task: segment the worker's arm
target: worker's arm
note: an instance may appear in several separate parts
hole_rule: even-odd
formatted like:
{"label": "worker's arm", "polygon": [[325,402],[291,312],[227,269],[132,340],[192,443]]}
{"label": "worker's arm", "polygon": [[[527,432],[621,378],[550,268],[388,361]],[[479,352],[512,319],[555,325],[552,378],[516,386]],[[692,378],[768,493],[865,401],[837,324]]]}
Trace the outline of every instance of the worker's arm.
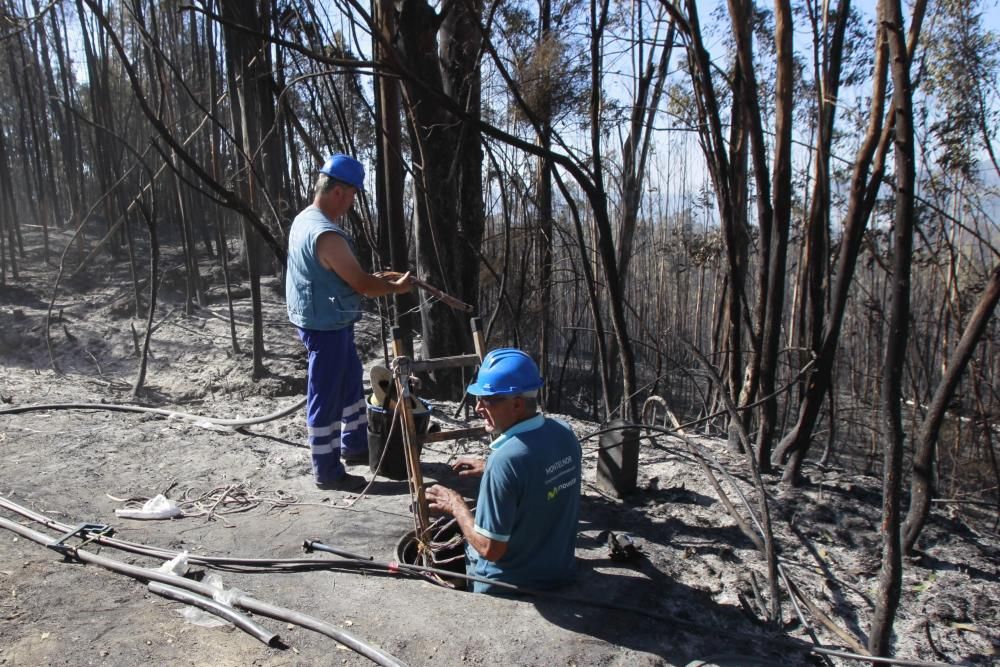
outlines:
{"label": "worker's arm", "polygon": [[368,297],[378,297],[390,294],[400,294],[412,290],[412,280],[408,272],[394,282],[366,272],[361,267],[346,240],[339,233],[327,232],[320,235],[316,243],[316,256],[324,268],[334,272],[358,293]]}
{"label": "worker's arm", "polygon": [[461,496],[453,490],[440,485],[434,485],[426,490],[426,496],[430,504],[431,509],[448,513],[455,517],[460,528],[468,543],[486,560],[496,562],[506,554],[508,546],[507,542],[495,540],[478,533],[475,529],[475,522],[474,517]]}

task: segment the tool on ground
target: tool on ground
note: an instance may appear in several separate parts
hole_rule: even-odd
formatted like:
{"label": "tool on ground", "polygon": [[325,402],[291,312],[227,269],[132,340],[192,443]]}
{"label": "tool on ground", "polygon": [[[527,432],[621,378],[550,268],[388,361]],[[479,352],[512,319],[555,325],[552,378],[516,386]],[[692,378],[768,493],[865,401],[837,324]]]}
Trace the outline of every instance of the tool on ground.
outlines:
{"label": "tool on ground", "polygon": [[327,552],[347,558],[361,560],[374,561],[374,556],[364,556],[352,553],[352,552],[329,546],[317,540],[312,540],[306,539],[303,543],[303,550],[308,553],[315,551]]}
{"label": "tool on ground", "polygon": [[[59,538],[45,545],[47,547],[62,554],[66,557],[71,557],[76,549],[85,545],[101,537],[111,537],[116,530],[109,525],[96,523],[82,523],[69,531]],[[83,540],[80,545],[73,546],[65,544],[65,541],[75,536],[79,537]]]}
{"label": "tool on ground", "polygon": [[609,531],[608,538],[609,555],[612,561],[627,562],[637,559],[641,554],[641,549],[635,542],[633,537],[626,533],[617,534]]}

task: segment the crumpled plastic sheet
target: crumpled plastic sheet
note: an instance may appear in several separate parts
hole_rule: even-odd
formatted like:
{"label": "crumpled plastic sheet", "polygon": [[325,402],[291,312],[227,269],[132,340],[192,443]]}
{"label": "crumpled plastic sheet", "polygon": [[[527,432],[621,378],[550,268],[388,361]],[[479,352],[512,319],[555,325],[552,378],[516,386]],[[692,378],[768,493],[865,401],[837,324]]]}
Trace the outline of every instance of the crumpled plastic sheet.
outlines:
{"label": "crumpled plastic sheet", "polygon": [[159,571],[184,577],[189,569],[189,564],[188,560],[189,554],[186,550],[181,552],[172,559],[163,563],[158,569]]}
{"label": "crumpled plastic sheet", "polygon": [[[204,579],[202,583],[213,589],[212,597],[216,602],[232,607],[234,601],[243,595],[243,591],[235,588],[225,589],[221,577],[215,574],[209,574]],[[188,606],[183,609],[177,611],[188,622],[201,627],[212,628],[232,624],[210,613],[194,607]],[[186,551],[181,555],[187,556]]]}
{"label": "crumpled plastic sheet", "polygon": [[158,494],[144,503],[143,507],[139,509],[116,509],[115,514],[120,518],[124,518],[144,520],[155,520],[170,519],[176,517],[182,516],[183,512],[173,500],[167,499],[163,494]]}
{"label": "crumpled plastic sheet", "polygon": [[233,607],[236,600],[245,593],[242,590],[234,588],[225,589],[221,577],[215,574],[208,574],[205,578],[203,582],[215,589],[213,593],[213,598],[215,601],[230,607]]}

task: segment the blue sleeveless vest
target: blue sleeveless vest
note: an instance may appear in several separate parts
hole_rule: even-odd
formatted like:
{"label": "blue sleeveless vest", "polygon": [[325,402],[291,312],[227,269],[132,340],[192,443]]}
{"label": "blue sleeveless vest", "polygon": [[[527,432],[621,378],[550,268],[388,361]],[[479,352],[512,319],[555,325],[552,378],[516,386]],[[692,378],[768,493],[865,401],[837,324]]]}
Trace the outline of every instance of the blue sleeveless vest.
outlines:
{"label": "blue sleeveless vest", "polygon": [[331,232],[338,234],[346,240],[354,253],[354,243],[344,230],[332,222],[317,208],[311,205],[296,216],[290,229],[286,279],[286,300],[288,316],[291,323],[300,328],[318,330],[337,330],[349,326],[361,318],[361,295],[356,292],[338,275],[322,266],[315,253],[317,240],[322,233]]}

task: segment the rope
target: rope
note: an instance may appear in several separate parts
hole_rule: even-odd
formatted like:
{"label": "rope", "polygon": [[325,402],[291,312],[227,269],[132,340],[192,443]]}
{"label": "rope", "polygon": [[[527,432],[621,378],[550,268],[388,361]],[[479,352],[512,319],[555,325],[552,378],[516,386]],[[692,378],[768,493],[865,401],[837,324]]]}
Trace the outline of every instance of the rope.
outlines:
{"label": "rope", "polygon": [[[174,502],[181,509],[183,517],[195,517],[206,516],[208,521],[213,515],[225,515],[250,512],[263,505],[267,505],[267,511],[299,504],[298,498],[279,490],[271,491],[248,487],[244,481],[226,486],[219,486],[207,491],[201,491],[196,487],[186,488]],[[121,498],[106,494],[112,500],[125,503],[124,509],[139,509],[151,498],[142,496],[133,496]]]}

